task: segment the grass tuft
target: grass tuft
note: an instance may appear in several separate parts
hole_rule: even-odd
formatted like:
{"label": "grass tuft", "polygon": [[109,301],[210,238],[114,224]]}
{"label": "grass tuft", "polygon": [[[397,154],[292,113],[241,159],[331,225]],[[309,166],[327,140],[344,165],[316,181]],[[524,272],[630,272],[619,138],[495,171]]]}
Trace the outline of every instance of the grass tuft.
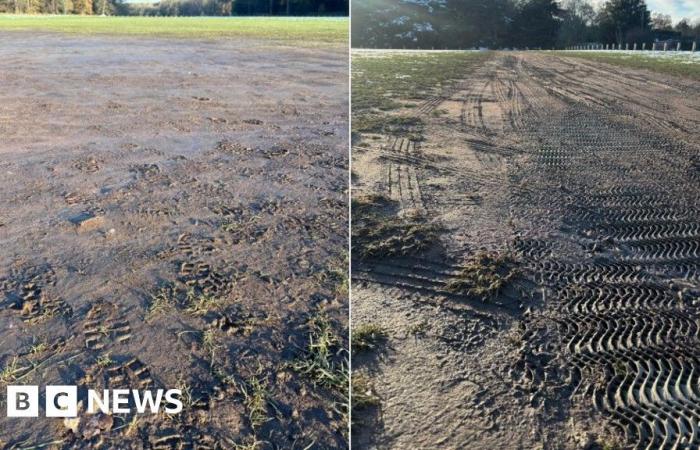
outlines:
{"label": "grass tuft", "polygon": [[308,343],[301,356],[291,363],[289,367],[312,382],[314,386],[320,386],[329,390],[335,399],[331,408],[345,418],[349,412],[349,386],[350,378],[349,374],[348,351],[344,348],[329,319],[324,314],[317,314],[308,321]]}
{"label": "grass tuft", "polygon": [[379,406],[381,401],[374,391],[370,378],[366,374],[358,372],[354,372],[352,378],[352,410],[353,422],[362,415],[360,413],[369,408]]}
{"label": "grass tuft", "polygon": [[186,309],[187,312],[195,316],[201,316],[205,315],[211,311],[220,309],[221,303],[221,299],[205,294],[195,294],[192,290],[187,293],[187,300],[188,306]]}
{"label": "grass tuft", "polygon": [[18,375],[22,370],[19,366],[19,360],[17,357],[13,357],[11,361],[6,365],[0,373],[0,383],[4,384],[12,382],[16,380]]}
{"label": "grass tuft", "polygon": [[495,252],[481,252],[476,255],[464,265],[460,273],[448,282],[446,287],[448,291],[477,297],[486,302],[491,300],[500,293],[505,284],[513,278],[518,272],[513,268],[515,260],[508,254],[502,254]]}
{"label": "grass tuft", "polygon": [[379,325],[369,323],[371,324],[364,324],[353,328],[351,338],[351,346],[354,351],[358,352],[375,350],[380,345],[384,343],[388,337],[386,331]]}
{"label": "grass tuft", "polygon": [[238,389],[244,397],[244,403],[248,412],[248,416],[251,426],[254,430],[260,427],[271,419],[268,414],[268,405],[269,401],[268,383],[265,378],[258,374],[252,377],[246,382],[242,382],[238,383]]}
{"label": "grass tuft", "polygon": [[391,214],[395,208],[394,202],[381,195],[363,195],[352,200],[352,253],[362,259],[370,259],[414,255],[431,247],[438,239],[438,234],[442,229],[434,224],[428,223],[419,216],[408,216],[398,217]]}

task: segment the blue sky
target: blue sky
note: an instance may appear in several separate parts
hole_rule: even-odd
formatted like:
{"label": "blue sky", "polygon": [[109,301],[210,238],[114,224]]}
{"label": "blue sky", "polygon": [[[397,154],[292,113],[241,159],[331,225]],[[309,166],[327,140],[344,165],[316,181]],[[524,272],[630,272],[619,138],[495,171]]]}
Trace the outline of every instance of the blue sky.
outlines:
{"label": "blue sky", "polygon": [[[647,5],[652,12],[658,12],[670,15],[675,22],[685,17],[696,20],[700,20],[700,0],[646,0]],[[604,3],[606,0],[596,0],[593,2],[599,5]]]}

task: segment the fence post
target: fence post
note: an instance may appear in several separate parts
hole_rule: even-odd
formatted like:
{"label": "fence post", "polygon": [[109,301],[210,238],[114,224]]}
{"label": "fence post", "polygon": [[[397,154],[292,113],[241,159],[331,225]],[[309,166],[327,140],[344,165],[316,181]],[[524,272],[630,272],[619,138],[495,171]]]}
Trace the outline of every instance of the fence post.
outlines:
{"label": "fence post", "polygon": [[665,53],[668,49],[668,42],[664,42],[663,50]]}
{"label": "fence post", "polygon": [[680,40],[677,44],[676,52],[677,50],[678,52],[681,51],[681,44]]}
{"label": "fence post", "polygon": [[644,52],[646,45],[645,41],[643,44],[642,42],[642,49]]}
{"label": "fence post", "polygon": [[692,50],[690,51],[695,52],[697,47],[697,43],[695,40],[692,45]]}
{"label": "fence post", "polygon": [[633,45],[633,51],[636,51],[637,49],[637,45],[636,41]]}
{"label": "fence post", "polygon": [[625,50],[629,50],[629,43],[626,43],[625,48]]}

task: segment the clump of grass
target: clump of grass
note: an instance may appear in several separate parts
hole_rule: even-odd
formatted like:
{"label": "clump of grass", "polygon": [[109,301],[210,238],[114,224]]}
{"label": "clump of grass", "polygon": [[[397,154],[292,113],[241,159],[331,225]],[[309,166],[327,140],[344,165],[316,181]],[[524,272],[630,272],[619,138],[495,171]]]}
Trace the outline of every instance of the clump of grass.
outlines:
{"label": "clump of grass", "polygon": [[229,442],[232,446],[233,450],[259,450],[263,444],[263,442],[259,441],[254,438],[250,438],[247,442],[243,443]]}
{"label": "clump of grass", "polygon": [[454,277],[447,283],[446,288],[450,292],[468,295],[477,297],[486,302],[492,299],[501,292],[502,289],[518,272],[513,268],[514,260],[509,254],[503,254],[495,252],[486,252],[484,251],[477,254],[469,261],[464,265],[460,273]]}
{"label": "clump of grass", "polygon": [[419,323],[409,326],[408,331],[409,334],[414,336],[423,335],[426,333],[428,327],[428,323],[424,321],[419,322]]}
{"label": "clump of grass", "polygon": [[348,255],[345,251],[342,258],[339,262],[333,264],[328,269],[318,273],[318,278],[320,282],[331,282],[335,287],[335,293],[341,296],[346,296],[349,292],[348,263]]}
{"label": "clump of grass", "polygon": [[49,345],[45,342],[39,342],[41,343],[33,344],[31,347],[29,352],[33,355],[41,354],[42,353],[49,349]]}
{"label": "clump of grass", "polygon": [[244,403],[248,412],[248,416],[251,426],[254,430],[270,420],[267,409],[269,401],[268,382],[265,378],[258,374],[252,377],[246,382],[242,382],[238,384],[238,388],[244,398]]}
{"label": "clump of grass", "polygon": [[613,441],[614,442],[606,442],[600,443],[598,444],[600,449],[603,450],[621,450],[622,447],[618,443]]}
{"label": "clump of grass", "polygon": [[174,294],[172,288],[168,287],[164,287],[159,290],[157,294],[152,296],[152,300],[147,311],[145,320],[148,321],[155,316],[172,308],[175,304]]}
{"label": "clump of grass", "polygon": [[355,371],[352,375],[352,421],[351,425],[353,429],[357,426],[367,424],[371,421],[367,415],[374,409],[381,405],[381,400],[374,391],[370,378],[364,373]]}
{"label": "clump of grass", "polygon": [[100,355],[97,359],[96,363],[100,368],[104,368],[108,367],[114,363],[114,361],[111,357],[109,353],[105,353],[107,354]]}
{"label": "clump of grass", "polygon": [[353,254],[365,259],[412,255],[427,249],[437,240],[440,227],[426,222],[419,216],[409,216],[399,217],[392,215],[394,202],[381,195],[370,194],[357,197],[352,200],[352,230]]}
{"label": "clump of grass", "polygon": [[371,381],[367,375],[359,372],[354,372],[352,378],[352,409],[353,423],[360,414],[360,413],[368,408],[378,406],[380,405],[380,400],[374,391]]}
{"label": "clump of grass", "polygon": [[210,367],[214,366],[216,356],[216,352],[220,346],[217,342],[216,337],[216,331],[213,329],[208,329],[203,332],[202,337],[202,342],[203,346],[209,357],[210,361]]}
{"label": "clump of grass", "polygon": [[351,345],[353,350],[357,352],[373,350],[386,341],[387,337],[387,333],[380,325],[368,323],[369,324],[363,324],[353,328],[351,336]]}
{"label": "clump of grass", "polygon": [[18,357],[13,357],[7,365],[3,369],[0,373],[0,383],[4,384],[15,381],[17,377],[22,370],[19,366],[19,361]]}
{"label": "clump of grass", "polygon": [[325,315],[320,314],[311,318],[309,322],[308,344],[302,357],[292,364],[292,369],[308,377],[315,384],[334,389],[341,388],[346,388],[345,383],[348,378],[347,367],[337,363],[337,356],[344,352],[339,339],[330,321]]}
{"label": "clump of grass", "polygon": [[189,313],[196,316],[202,316],[213,310],[217,310],[221,305],[221,300],[213,296],[205,294],[197,294],[192,290],[188,292],[187,299],[188,306],[185,310]]}
{"label": "clump of grass", "polygon": [[177,384],[177,388],[182,392],[181,398],[183,405],[185,409],[189,409],[199,400],[194,397],[194,393],[192,387],[184,378],[180,378]]}
{"label": "clump of grass", "polygon": [[404,135],[408,133],[417,136],[421,136],[424,128],[424,121],[419,117],[413,117],[370,113],[372,114],[359,114],[353,118],[353,131],[360,133],[379,133],[393,135]]}
{"label": "clump of grass", "polygon": [[367,219],[362,227],[353,227],[353,249],[362,259],[383,258],[387,257],[415,255],[429,248],[437,241],[440,228],[432,224],[417,220],[394,218],[385,218],[384,220],[374,219]]}
{"label": "clump of grass", "polygon": [[344,348],[329,319],[324,314],[319,314],[312,317],[308,323],[308,342],[301,356],[289,365],[291,369],[308,379],[316,386],[320,386],[329,390],[335,399],[331,408],[342,417],[346,417],[349,412],[349,376],[348,351]]}

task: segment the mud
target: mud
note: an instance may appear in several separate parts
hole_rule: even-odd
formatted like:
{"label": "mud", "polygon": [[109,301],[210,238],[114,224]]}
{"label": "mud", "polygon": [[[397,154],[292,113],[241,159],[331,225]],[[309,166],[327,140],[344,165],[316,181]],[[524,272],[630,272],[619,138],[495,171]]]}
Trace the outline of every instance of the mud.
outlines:
{"label": "mud", "polygon": [[[700,90],[694,82],[641,71],[534,53],[498,54],[482,67],[421,103],[415,112],[426,122],[423,142],[407,142],[400,136],[353,136],[353,196],[382,194],[445,230],[431,249],[402,258],[353,259],[353,324],[375,322],[388,330],[390,338],[383,351],[353,359],[354,370],[370,374],[380,405],[352,419],[361,423],[352,436],[357,448],[458,448],[569,449],[613,447],[643,449],[696,448],[700,443],[699,425],[700,361],[698,320],[700,311],[699,171],[700,151]],[[507,253],[515,259],[520,273],[491,301],[445,291],[467,260],[483,250]]]}
{"label": "mud", "polygon": [[347,343],[347,291],[342,287],[347,245],[347,52],[342,48],[303,50],[243,40],[197,41],[14,33],[1,35],[0,62],[0,292],[0,384],[75,384],[83,388],[182,388],[185,393],[185,410],[179,415],[116,415],[94,427],[84,417],[79,427],[53,419],[0,419],[0,447],[10,448],[204,448],[347,448],[342,393],[321,386],[293,368],[308,345],[310,319],[325,316],[337,333],[336,354],[342,360]]}

